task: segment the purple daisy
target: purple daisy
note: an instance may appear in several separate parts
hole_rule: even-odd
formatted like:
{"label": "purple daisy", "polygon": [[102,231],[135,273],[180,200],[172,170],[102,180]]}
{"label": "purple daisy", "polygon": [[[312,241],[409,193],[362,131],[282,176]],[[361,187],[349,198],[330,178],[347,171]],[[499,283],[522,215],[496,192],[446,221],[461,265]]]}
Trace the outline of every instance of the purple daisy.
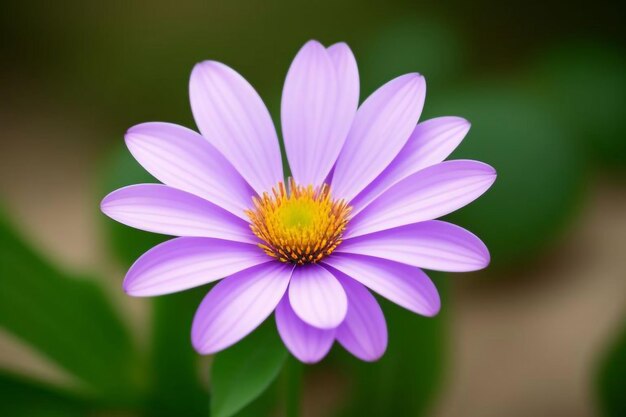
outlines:
{"label": "purple daisy", "polygon": [[463,207],[483,194],[496,179],[495,169],[483,163],[467,160],[444,161],[467,134],[470,124],[460,117],[441,117],[418,123],[425,99],[425,79],[416,73],[400,76],[383,85],[359,106],[359,76],[355,58],[347,45],[341,42],[327,48],[313,40],[300,49],[288,72],[283,90],[281,114],[282,130],[292,178],[284,180],[278,137],[267,109],[256,91],[241,75],[222,63],[207,61],[195,65],[190,78],[190,105],[201,134],[175,124],[147,123],[132,127],[125,136],[127,147],[140,164],[163,184],[139,184],[116,190],[104,198],[101,207],[106,215],[131,227],[177,237],[151,249],[134,263],[124,279],[124,290],[132,296],[153,296],[171,293],[221,280],[203,299],[192,324],[192,344],[200,354],[213,354],[243,339],[274,312],[278,331],[289,351],[302,362],[313,363],[323,359],[335,340],[356,357],[369,362],[382,357],[387,345],[387,327],[382,311],[370,290],[415,313],[432,317],[441,309],[438,291],[422,269],[459,272],[483,269],[491,260],[486,246],[475,235],[458,226],[435,219]]}

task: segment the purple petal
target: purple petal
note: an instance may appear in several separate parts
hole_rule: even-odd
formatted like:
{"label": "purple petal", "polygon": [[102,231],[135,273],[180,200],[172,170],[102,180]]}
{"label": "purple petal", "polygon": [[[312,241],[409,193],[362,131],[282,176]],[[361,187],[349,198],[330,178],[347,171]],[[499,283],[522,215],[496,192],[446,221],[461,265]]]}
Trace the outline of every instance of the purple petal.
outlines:
{"label": "purple petal", "polygon": [[340,244],[335,252],[365,255],[387,259],[427,269],[454,272],[463,272],[479,270],[486,267],[490,260],[488,249],[478,237],[461,227],[441,221],[434,220],[409,225],[348,239]]}
{"label": "purple petal", "polygon": [[435,286],[426,274],[419,268],[383,259],[360,255],[334,253],[324,260],[324,264],[340,271],[393,302],[415,313],[426,316],[434,316],[440,310],[440,299]]}
{"label": "purple petal", "polygon": [[284,178],[277,135],[268,111],[258,94],[248,82],[234,70],[223,64],[213,61],[205,61],[196,65],[192,72],[190,82],[190,101],[195,120],[202,135],[224,155],[259,194],[269,190]]}
{"label": "purple petal", "polygon": [[231,213],[206,200],[186,192],[160,184],[140,184],[126,187],[116,190],[105,197],[101,204],[101,208],[104,213],[116,221],[135,228],[152,232],[176,236],[209,237],[251,243],[258,242],[250,231],[249,224]]}
{"label": "purple petal", "polygon": [[288,286],[292,268],[288,265],[273,261],[240,272],[221,281],[209,292],[200,305],[195,315],[192,326],[192,342],[195,349],[202,354],[212,354],[233,345],[250,333],[270,315],[280,301]]}
{"label": "purple petal", "polygon": [[359,108],[343,148],[335,166],[332,183],[334,195],[349,201],[354,197],[379,175],[396,156],[405,144],[416,125],[422,110],[425,94],[425,82],[423,77],[418,74],[408,74],[390,81],[372,94]]}
{"label": "purple petal", "polygon": [[437,218],[452,212],[472,202],[490,188],[496,177],[496,171],[488,165],[480,162],[467,160],[454,160],[440,163],[424,169],[404,179],[386,191],[350,221],[347,232],[345,237],[354,237],[392,228]]}
{"label": "purple petal", "polygon": [[257,245],[209,238],[183,237],[170,240],[158,245],[145,253],[131,266],[124,280],[124,290],[132,296],[150,296],[166,294],[180,291],[209,283],[245,269],[268,261],[268,257]]}
{"label": "purple petal", "polygon": [[246,220],[247,217],[244,212],[251,204],[251,197],[256,194],[242,177],[214,146],[209,143],[197,133],[181,126],[165,123],[144,123],[130,128],[125,137],[128,148],[138,162],[151,174],[160,181],[170,186],[199,196],[217,205]]}
{"label": "purple petal", "polygon": [[345,317],[347,309],[347,301],[345,292],[340,284],[332,274],[320,266],[315,264],[295,267],[289,288],[289,299],[292,307],[297,315],[308,324],[321,329],[329,329],[337,327]]}
{"label": "purple petal", "polygon": [[289,351],[299,360],[305,363],[314,363],[318,362],[325,357],[331,347],[334,340],[335,333],[335,329],[326,330],[317,328],[309,325],[300,319],[293,310],[289,302],[288,296],[284,296],[276,309],[276,322],[279,334]]}
{"label": "purple petal", "polygon": [[327,49],[328,53],[337,73],[338,86],[339,92],[338,91],[337,117],[346,123],[344,135],[346,137],[356,113],[358,107],[360,86],[359,85],[359,74],[356,60],[350,48],[346,43],[341,42],[332,45]]}
{"label": "purple petal", "polygon": [[286,78],[282,96],[281,117],[285,147],[293,177],[299,184],[321,184],[330,170],[342,146],[351,121],[340,118],[337,110],[338,98],[338,87],[336,70],[325,48],[318,41],[309,41],[300,50],[291,65]]}
{"label": "purple petal", "polygon": [[386,350],[388,337],[386,323],[382,310],[373,295],[362,285],[339,271],[333,270],[334,274],[343,286],[348,298],[348,311],[345,319],[338,328],[336,336],[340,344],[353,355],[364,361],[374,361],[380,358]]}
{"label": "purple petal", "polygon": [[382,173],[364,190],[351,202],[353,216],[360,211],[383,192],[398,182],[426,167],[442,162],[461,142],[469,130],[470,124],[467,120],[457,117],[439,117],[422,122],[418,124],[407,142],[398,155]]}

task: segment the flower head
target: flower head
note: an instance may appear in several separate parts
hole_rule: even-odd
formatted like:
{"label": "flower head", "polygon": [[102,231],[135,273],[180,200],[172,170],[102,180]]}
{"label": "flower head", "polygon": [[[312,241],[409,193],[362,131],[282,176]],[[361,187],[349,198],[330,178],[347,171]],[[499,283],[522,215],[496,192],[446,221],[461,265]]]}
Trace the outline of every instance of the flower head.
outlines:
{"label": "flower head", "polygon": [[263,242],[258,244],[267,254],[285,263],[300,265],[318,262],[332,253],[340,243],[349,218],[350,208],[344,200],[337,201],[332,199],[329,186],[325,184],[315,189],[312,185],[306,187],[298,186],[292,178],[288,191],[281,181],[271,194],[265,192],[261,198],[253,197],[254,208],[245,212],[249,215],[252,232]]}
{"label": "flower head", "polygon": [[377,360],[387,348],[387,330],[383,313],[370,290],[420,315],[435,316],[441,303],[436,288],[422,269],[460,272],[481,269],[489,263],[489,251],[475,235],[457,226],[436,219],[462,207],[482,195],[496,179],[494,169],[476,160],[444,161],[469,131],[469,122],[457,117],[439,117],[418,124],[425,97],[425,80],[416,72],[389,81],[359,105],[359,78],[355,58],[346,44],[340,43],[327,48],[312,40],[299,51],[288,72],[282,96],[281,119],[283,138],[292,178],[284,179],[277,134],[265,105],[250,84],[234,70],[218,62],[204,61],[193,69],[190,82],[190,97],[193,114],[201,134],[174,124],[146,123],[132,127],[126,134],[126,145],[139,163],[163,184],[140,184],[119,189],[106,196],[101,205],[103,212],[117,221],[136,228],[177,237],[151,249],[133,264],[124,281],[124,289],[133,296],[152,296],[180,291],[222,279],[201,302],[192,326],[192,342],[198,353],[215,353],[241,340],[274,312],[278,331],[288,349],[303,362],[321,361],[335,340],[360,359]]}

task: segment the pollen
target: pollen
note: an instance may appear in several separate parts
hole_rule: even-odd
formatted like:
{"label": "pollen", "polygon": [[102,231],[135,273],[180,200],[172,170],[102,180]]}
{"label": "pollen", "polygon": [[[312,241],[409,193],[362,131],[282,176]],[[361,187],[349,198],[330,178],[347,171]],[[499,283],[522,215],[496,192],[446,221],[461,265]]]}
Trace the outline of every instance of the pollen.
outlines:
{"label": "pollen", "polygon": [[282,262],[300,265],[318,262],[333,252],[342,241],[342,236],[348,222],[351,208],[344,200],[334,200],[331,195],[330,187],[326,184],[316,188],[311,185],[305,186],[298,185],[290,178],[288,188],[281,182],[269,192],[253,199],[254,208],[245,212],[251,220],[251,230],[262,242],[257,245],[267,254]]}

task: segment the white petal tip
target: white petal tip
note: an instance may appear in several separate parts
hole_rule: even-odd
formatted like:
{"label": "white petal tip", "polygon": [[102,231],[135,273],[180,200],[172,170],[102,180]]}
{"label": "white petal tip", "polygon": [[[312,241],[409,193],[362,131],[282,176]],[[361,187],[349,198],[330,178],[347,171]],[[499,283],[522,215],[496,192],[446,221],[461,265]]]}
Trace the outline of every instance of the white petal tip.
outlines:
{"label": "white petal tip", "polygon": [[337,42],[331,45],[329,48],[348,48],[349,50],[349,47],[347,43],[343,41],[339,41],[341,42]]}
{"label": "white petal tip", "polygon": [[312,39],[308,41],[303,45],[302,49],[309,48],[320,48],[325,49],[321,42],[315,39]]}
{"label": "white petal tip", "polygon": [[216,353],[202,344],[195,342],[192,338],[192,346],[197,353],[201,355],[210,355],[214,353]]}
{"label": "white petal tip", "polygon": [[384,352],[381,353],[377,355],[371,355],[357,357],[360,359],[366,362],[375,362],[382,358],[382,357],[384,354]]}
{"label": "white petal tip", "polygon": [[197,353],[201,355],[211,355],[219,351],[215,349],[211,349],[211,347],[196,341],[192,338],[192,346]]}
{"label": "white petal tip", "polygon": [[110,217],[109,211],[110,207],[109,195],[105,196],[101,202],[100,203],[100,210],[106,215]]}
{"label": "white petal tip", "polygon": [[206,76],[208,72],[212,72],[221,69],[225,65],[217,61],[210,60],[206,60],[196,63],[194,66],[191,73],[191,77],[194,78],[201,72]]}
{"label": "white petal tip", "polygon": [[468,163],[473,165],[471,169],[474,171],[476,176],[482,177],[487,182],[491,181],[492,184],[496,180],[497,176],[497,172],[494,167],[486,163],[478,161],[472,160],[455,160],[451,161],[447,161],[443,163],[449,162]]}
{"label": "white petal tip", "polygon": [[192,346],[197,353],[203,355],[211,355],[223,350],[229,346],[222,346],[214,340],[211,340],[211,337],[200,330],[194,327],[192,323],[191,338],[191,342]]}
{"label": "white petal tip", "polygon": [[162,293],[146,291],[146,289],[141,287],[136,279],[134,275],[127,274],[123,282],[122,287],[124,292],[128,295],[134,297],[148,297],[162,295],[164,294]]}
{"label": "white petal tip", "polygon": [[127,129],[124,135],[124,139],[127,144],[134,142],[140,139],[140,137],[144,135],[148,135],[155,132],[155,129],[164,128],[162,127],[176,126],[172,124],[165,122],[145,122],[133,126]]}
{"label": "white petal tip", "polygon": [[306,320],[300,316],[303,321],[313,327],[324,330],[331,330],[335,329],[342,323],[345,318],[345,313],[341,316],[337,316],[331,320],[321,321],[323,320],[309,320],[307,316]]}
{"label": "white petal tip", "polygon": [[125,281],[123,282],[122,288],[125,293],[130,296],[136,297],[140,296],[132,287],[130,284]]}
{"label": "white petal tip", "polygon": [[440,303],[436,303],[438,304],[432,306],[418,314],[422,315],[426,317],[434,317],[438,315],[441,309],[441,307]]}
{"label": "white petal tip", "polygon": [[312,365],[318,363],[324,358],[325,354],[323,356],[319,357],[309,358],[311,357],[299,357],[292,352],[292,355],[301,362],[308,365]]}
{"label": "white petal tip", "polygon": [[[128,295],[134,297],[145,297],[154,295],[152,294],[146,294],[143,290],[142,292],[141,288],[137,289],[133,284],[134,283],[127,283],[126,280],[123,284],[123,291]],[[156,295],[158,294],[153,294]]]}
{"label": "white petal tip", "polygon": [[454,129],[463,130],[465,134],[469,131],[471,127],[471,123],[466,119],[462,117],[456,116],[446,116],[441,118],[446,120],[450,129]]}

